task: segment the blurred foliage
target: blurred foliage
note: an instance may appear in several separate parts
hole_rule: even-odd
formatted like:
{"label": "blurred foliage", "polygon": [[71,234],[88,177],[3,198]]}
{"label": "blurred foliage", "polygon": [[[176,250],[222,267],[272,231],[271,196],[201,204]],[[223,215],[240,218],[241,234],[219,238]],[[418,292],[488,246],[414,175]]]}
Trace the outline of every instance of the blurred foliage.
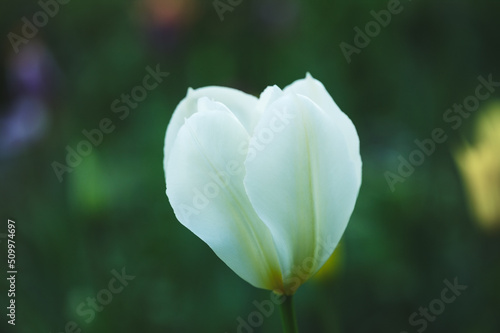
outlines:
{"label": "blurred foliage", "polygon": [[[446,279],[468,285],[468,289],[426,328],[428,332],[498,332],[500,300],[500,236],[498,231],[484,230],[468,215],[465,190],[451,153],[463,143],[482,107],[453,131],[443,121],[443,112],[474,92],[479,74],[500,81],[500,49],[498,42],[500,2],[487,0],[402,1],[403,10],[347,64],[339,43],[353,44],[355,26],[362,28],[373,19],[369,11],[386,9],[388,1],[328,1],[244,0],[220,19],[210,0],[68,1],[16,55],[8,37],[10,31],[20,35],[24,16],[31,20],[41,7],[36,0],[0,3],[0,26],[4,38],[1,50],[0,131],[1,233],[6,232],[7,217],[17,221],[17,320],[15,330],[3,319],[0,323],[1,332],[63,332],[68,321],[75,321],[83,332],[237,332],[237,317],[247,318],[256,308],[252,302],[269,299],[269,292],[253,288],[230,271],[203,242],[177,222],[166,197],[162,163],[164,134],[172,112],[189,87],[227,85],[257,95],[268,85],[285,86],[309,72],[321,81],[358,128],[364,165],[363,185],[334,270],[303,285],[295,296],[299,323],[302,332],[416,332],[419,326],[409,326],[409,316],[440,296]],[[428,138],[434,128],[443,127],[450,139],[436,147],[436,151],[391,193],[383,173],[397,171],[399,154],[406,158],[416,147],[413,140]],[[81,131],[96,129],[103,118],[109,118],[115,127],[60,183],[51,163],[65,163],[67,145],[74,150],[85,137]],[[89,324],[76,311],[79,304],[108,286],[113,271],[123,269],[135,277]],[[113,101],[142,83],[147,68],[157,66],[171,74],[122,120],[112,109]],[[278,332],[282,329],[276,313],[254,332]],[[4,278],[1,285],[1,307],[5,310],[7,283]],[[6,245],[1,241],[1,266],[4,270]]]}

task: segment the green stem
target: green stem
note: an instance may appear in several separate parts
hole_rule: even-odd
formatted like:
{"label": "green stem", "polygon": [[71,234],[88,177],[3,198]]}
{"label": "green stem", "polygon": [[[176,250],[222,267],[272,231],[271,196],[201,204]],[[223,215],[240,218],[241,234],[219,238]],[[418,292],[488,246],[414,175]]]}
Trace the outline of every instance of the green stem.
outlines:
{"label": "green stem", "polygon": [[283,327],[283,333],[298,333],[298,329],[297,324],[296,317],[293,305],[293,297],[294,296],[290,295],[286,297],[284,303],[282,303],[280,307],[281,311],[281,315]]}

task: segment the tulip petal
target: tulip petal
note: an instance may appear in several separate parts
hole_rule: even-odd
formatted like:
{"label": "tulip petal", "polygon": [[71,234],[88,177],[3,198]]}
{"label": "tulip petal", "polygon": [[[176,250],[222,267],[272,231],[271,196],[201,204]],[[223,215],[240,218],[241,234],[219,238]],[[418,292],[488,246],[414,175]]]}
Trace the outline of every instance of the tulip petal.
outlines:
{"label": "tulip petal", "polygon": [[[351,159],[357,164],[359,164],[358,170],[361,170],[361,160],[359,154],[359,138],[352,122],[346,114],[342,112],[324,86],[321,82],[313,78],[311,74],[307,72],[306,78],[295,81],[284,89],[285,93],[293,92],[307,97],[313,101],[323,110],[334,118],[339,128],[345,136],[349,149]],[[361,177],[361,173],[357,176]]]}
{"label": "tulip petal", "polygon": [[179,130],[184,125],[184,121],[198,111],[197,107],[198,99],[206,97],[212,100],[220,102],[230,109],[249,133],[251,133],[260,116],[256,111],[256,107],[258,100],[256,97],[231,88],[214,86],[210,86],[197,89],[189,89],[186,97],[178,105],[173,114],[168,126],[165,139],[164,152],[164,163],[167,165],[171,150]]}
{"label": "tulip petal", "polygon": [[273,86],[269,86],[262,92],[260,96],[256,107],[259,113],[259,117],[260,117],[269,105],[284,95],[283,91],[277,86],[275,85]]}
{"label": "tulip petal", "polygon": [[215,253],[234,271],[242,278],[257,287],[268,289],[282,289],[282,277],[276,250],[269,230],[255,212],[246,194],[243,183],[245,155],[238,153],[238,147],[249,140],[247,131],[234,114],[221,104],[213,102],[206,98],[199,101],[200,111],[189,118],[180,129],[170,152],[171,156],[166,167],[167,195],[179,221],[210,246]]}
{"label": "tulip petal", "polygon": [[[284,276],[285,290],[289,293],[293,293],[295,289],[322,266],[331,254],[343,234],[353,210],[360,185],[361,163],[351,159],[350,154],[360,152],[350,152],[348,146],[350,137],[343,136],[346,129],[341,128],[344,124],[325,112],[307,97],[289,93],[270,105],[255,128],[250,147],[254,150],[254,154],[249,154],[245,163],[246,175],[244,179],[245,188],[256,212],[269,228],[273,236]],[[306,274],[297,283],[294,267],[303,267],[308,266]]]}

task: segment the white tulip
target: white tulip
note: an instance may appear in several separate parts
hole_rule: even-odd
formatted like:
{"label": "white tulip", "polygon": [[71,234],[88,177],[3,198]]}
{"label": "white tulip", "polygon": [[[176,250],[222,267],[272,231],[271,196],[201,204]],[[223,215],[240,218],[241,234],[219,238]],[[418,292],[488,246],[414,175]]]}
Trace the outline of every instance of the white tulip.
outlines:
{"label": "white tulip", "polygon": [[308,74],[306,78],[294,82],[283,90],[275,86],[266,88],[259,99],[234,89],[214,86],[188,90],[188,94],[177,106],[166,132],[164,155],[164,167],[166,175],[167,195],[178,220],[211,247],[214,252],[239,276],[254,286],[290,295],[325,263],[339,242],[354,208],[361,183],[361,160],[359,152],[359,139],[353,123],[339,108],[321,83]]}

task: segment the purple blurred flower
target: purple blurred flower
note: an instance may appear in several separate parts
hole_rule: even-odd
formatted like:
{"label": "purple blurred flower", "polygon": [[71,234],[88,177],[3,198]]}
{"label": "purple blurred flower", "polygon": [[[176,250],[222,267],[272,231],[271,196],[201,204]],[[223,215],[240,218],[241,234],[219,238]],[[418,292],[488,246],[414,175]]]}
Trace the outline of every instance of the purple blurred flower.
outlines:
{"label": "purple blurred flower", "polygon": [[9,109],[6,117],[0,120],[0,157],[9,156],[19,152],[31,143],[42,137],[45,132],[47,123],[47,110],[43,102],[35,98],[27,97],[23,97],[16,100]]}
{"label": "purple blurred flower", "polygon": [[52,92],[56,82],[56,66],[50,53],[41,42],[33,40],[24,47],[22,51],[11,58],[8,64],[8,84],[14,95],[21,95],[28,94],[32,96],[47,97]]}

